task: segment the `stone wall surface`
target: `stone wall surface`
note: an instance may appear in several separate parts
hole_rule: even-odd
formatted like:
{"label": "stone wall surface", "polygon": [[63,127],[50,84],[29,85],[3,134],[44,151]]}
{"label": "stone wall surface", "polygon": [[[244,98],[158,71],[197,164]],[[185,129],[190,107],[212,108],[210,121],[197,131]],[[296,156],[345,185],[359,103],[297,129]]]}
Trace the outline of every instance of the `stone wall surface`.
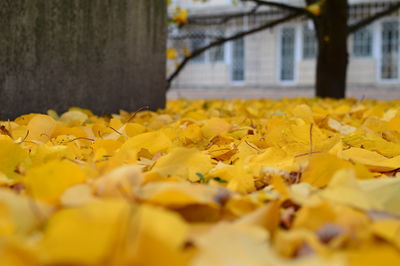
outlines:
{"label": "stone wall surface", "polygon": [[72,106],[88,108],[99,114],[116,112],[120,109],[133,111],[145,105],[150,105],[152,109],[163,107],[165,103],[165,51],[166,29],[166,10],[165,1],[159,0],[0,0],[0,119],[12,118],[18,115],[33,112],[44,112],[51,108],[61,112]]}

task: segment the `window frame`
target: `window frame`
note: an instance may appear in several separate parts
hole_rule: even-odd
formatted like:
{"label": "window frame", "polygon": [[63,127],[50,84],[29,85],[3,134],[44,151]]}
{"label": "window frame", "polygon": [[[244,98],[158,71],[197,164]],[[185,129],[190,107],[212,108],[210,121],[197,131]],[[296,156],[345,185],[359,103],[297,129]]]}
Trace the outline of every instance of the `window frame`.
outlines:
{"label": "window frame", "polygon": [[[229,74],[230,82],[233,84],[237,85],[241,85],[245,84],[246,80],[246,39],[245,37],[243,38],[228,42],[230,43],[229,55],[231,56],[230,60]],[[233,70],[234,54],[233,56],[234,50],[234,42],[236,42],[237,41],[242,41],[243,43],[243,79],[241,80],[234,80],[233,77]]]}
{"label": "window frame", "polygon": [[[277,32],[276,36],[277,36],[276,42],[277,52],[275,53],[277,57],[276,62],[277,62],[276,79],[279,84],[289,86],[294,86],[298,84],[299,80],[299,64],[301,60],[302,53],[301,52],[302,48],[301,41],[301,33],[300,35],[301,30],[300,28],[302,24],[296,23],[285,23],[276,28]],[[282,58],[281,53],[283,28],[288,28],[286,27],[290,27],[294,28],[295,37],[294,38],[294,76],[293,80],[282,80],[281,78]]]}
{"label": "window frame", "polygon": [[[215,64],[226,63],[227,44],[225,43],[223,44],[209,49],[199,56],[202,56],[204,59],[200,61],[195,59],[196,57],[191,59],[188,63],[199,64]],[[210,38],[207,37],[207,33],[205,33],[209,30],[201,29],[192,30],[198,35],[202,34],[205,37],[202,39],[204,47],[210,43]],[[217,60],[213,60],[211,57],[211,50],[221,48],[223,52],[223,55]],[[189,41],[190,51],[193,51],[193,43],[194,39],[190,39]],[[225,36],[225,32],[222,28],[220,31],[221,32],[221,36]]]}
{"label": "window frame", "polygon": [[[398,84],[400,81],[400,49],[399,47],[398,64],[398,73],[397,78],[393,79],[390,79],[382,78],[382,61],[383,56],[382,49],[382,43],[383,23],[386,22],[390,22],[397,21],[399,24],[399,35],[400,33],[400,20],[398,16],[391,16],[393,17],[388,17],[380,20],[376,22],[375,28],[376,40],[376,47],[375,52],[377,61],[376,68],[376,73],[377,77],[376,79],[379,83],[386,84]],[[400,41],[400,36],[399,38],[399,43]]]}
{"label": "window frame", "polygon": [[[375,47],[374,46],[376,45],[374,33],[374,29],[373,25],[369,25],[369,26],[364,27],[357,31],[352,34],[351,42],[352,40],[351,47],[351,56],[358,59],[371,58],[374,56],[374,51]],[[369,31],[370,37],[369,35],[370,41],[369,54],[364,55],[358,54],[356,52],[356,34],[363,30],[365,30]],[[361,45],[357,46],[360,47],[361,47]]]}
{"label": "window frame", "polygon": [[[318,53],[318,43],[317,36],[314,28],[312,27],[310,30],[310,22],[308,21],[306,22],[304,22],[301,27],[301,56],[302,60],[308,61],[309,60],[316,60]],[[306,31],[306,27],[309,32],[313,32],[314,34],[314,54],[310,56],[305,56],[305,52],[306,42],[305,43],[306,37],[305,33]]]}
{"label": "window frame", "polygon": [[[189,40],[190,46],[190,50],[191,52],[197,49],[199,48],[193,49],[194,45],[193,46],[194,41],[201,41],[203,45],[198,47],[202,47],[206,45],[207,45],[207,40],[206,36],[205,31],[204,29],[196,29],[195,31],[194,29],[195,34],[193,35],[202,35],[205,37],[201,39],[199,39],[193,38]],[[190,63],[195,64],[203,64],[207,62],[207,51],[195,57],[190,60]],[[202,59],[203,60],[199,60],[200,56]]]}

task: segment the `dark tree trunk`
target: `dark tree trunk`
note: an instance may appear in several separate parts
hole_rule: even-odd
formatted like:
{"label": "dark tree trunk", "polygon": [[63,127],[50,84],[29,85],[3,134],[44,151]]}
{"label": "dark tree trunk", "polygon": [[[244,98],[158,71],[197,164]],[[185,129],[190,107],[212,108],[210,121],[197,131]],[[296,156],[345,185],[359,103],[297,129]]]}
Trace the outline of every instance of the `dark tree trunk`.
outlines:
{"label": "dark tree trunk", "polygon": [[317,60],[316,79],[316,96],[321,97],[344,98],[346,89],[346,81],[348,62],[347,37],[348,33],[348,0],[326,0],[323,6],[321,15],[314,19],[315,27],[318,35],[319,51]]}
{"label": "dark tree trunk", "polygon": [[0,119],[11,119],[22,114],[34,112],[45,112],[50,108],[62,112],[73,106],[88,108],[99,114],[115,113],[121,109],[132,111],[147,105],[154,109],[165,107],[165,57],[166,35],[166,3],[161,0],[43,0],[0,0]]}

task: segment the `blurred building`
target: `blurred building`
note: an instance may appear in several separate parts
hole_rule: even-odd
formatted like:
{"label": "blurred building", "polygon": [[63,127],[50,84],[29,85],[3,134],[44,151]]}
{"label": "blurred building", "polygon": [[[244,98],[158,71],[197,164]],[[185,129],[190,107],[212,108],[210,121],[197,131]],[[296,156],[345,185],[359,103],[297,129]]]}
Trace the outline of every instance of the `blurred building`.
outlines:
{"label": "blurred building", "polygon": [[[313,26],[311,22],[306,19],[298,19],[220,46],[213,48],[192,60],[173,82],[172,88],[184,89],[211,88],[234,88],[273,89],[290,87],[295,88],[312,88],[314,83],[317,48]],[[285,16],[286,12],[276,8],[262,7],[255,9],[252,3],[232,5],[232,0],[211,0],[207,2],[188,0],[174,0],[173,5],[188,9],[190,16],[190,23],[181,28],[171,29],[169,37],[170,45],[181,51],[186,49],[190,52],[204,46],[225,36],[229,36],[238,32],[256,27],[261,24]],[[399,50],[400,46],[399,31],[399,13],[383,18],[351,35],[349,41],[350,62],[348,76],[348,88],[393,88],[400,87],[400,65]],[[351,5],[350,14],[350,22],[358,20],[372,13],[387,7],[392,1],[376,0],[350,0]],[[304,6],[304,2],[300,0],[288,0],[283,2]],[[250,11],[254,11],[249,15],[242,16]],[[175,66],[169,66],[171,72]]]}

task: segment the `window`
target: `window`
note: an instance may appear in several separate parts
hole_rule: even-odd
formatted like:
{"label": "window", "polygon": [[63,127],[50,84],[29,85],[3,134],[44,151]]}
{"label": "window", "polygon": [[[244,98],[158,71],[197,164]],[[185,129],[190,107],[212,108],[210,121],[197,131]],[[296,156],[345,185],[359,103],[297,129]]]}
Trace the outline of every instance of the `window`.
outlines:
{"label": "window", "polygon": [[307,22],[303,26],[303,59],[313,59],[316,57],[317,51],[317,43],[315,31],[314,31]]}
{"label": "window", "polygon": [[[223,43],[222,45],[220,45],[210,49],[209,52],[209,58],[210,62],[224,62],[225,56],[225,47]],[[224,36],[224,32],[221,30],[215,30],[215,38],[209,39],[209,43],[212,42],[217,41],[219,37],[220,38],[223,38]]]}
{"label": "window", "polygon": [[363,28],[355,32],[353,36],[353,55],[356,57],[368,57],[372,56],[372,43],[373,41],[372,32],[371,28],[367,27],[368,28]]}
{"label": "window", "polygon": [[[197,31],[192,34],[191,41],[191,52],[201,48],[212,42],[216,41],[218,38],[222,38],[224,35],[223,31],[218,30],[208,35],[203,31]],[[198,56],[192,59],[192,62],[199,63],[206,63],[210,62],[214,63],[219,62],[224,62],[225,56],[225,48],[224,44],[217,46],[212,48]]]}
{"label": "window", "polygon": [[399,38],[399,21],[387,21],[382,23],[382,30],[381,34],[382,38],[382,45],[381,49],[382,53],[381,62],[381,78],[387,80],[399,79],[399,47],[400,43]]}
{"label": "window", "polygon": [[[191,52],[192,52],[205,46],[206,44],[206,39],[205,35],[203,31],[198,31],[193,33],[193,37],[191,39]],[[192,59],[192,62],[201,63],[205,62],[206,57],[204,52],[196,57]]]}
{"label": "window", "polygon": [[223,44],[216,47],[210,49],[209,52],[209,58],[210,62],[224,62],[225,55],[224,46]]}
{"label": "window", "polygon": [[280,55],[281,59],[280,70],[280,81],[294,81],[295,75],[295,28],[291,27],[286,27],[282,29],[281,36],[281,48]]}
{"label": "window", "polygon": [[239,81],[244,81],[245,77],[245,51],[244,47],[245,43],[243,38],[242,38],[232,42],[232,58],[231,73],[231,77],[232,81],[238,82]]}

